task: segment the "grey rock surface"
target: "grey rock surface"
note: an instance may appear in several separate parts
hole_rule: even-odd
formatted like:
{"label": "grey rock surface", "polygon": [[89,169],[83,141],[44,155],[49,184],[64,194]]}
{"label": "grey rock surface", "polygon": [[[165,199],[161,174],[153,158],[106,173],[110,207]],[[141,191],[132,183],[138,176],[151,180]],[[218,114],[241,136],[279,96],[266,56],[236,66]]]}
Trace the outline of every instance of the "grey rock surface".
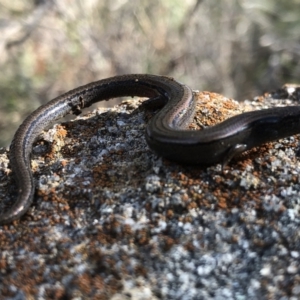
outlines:
{"label": "grey rock surface", "polygon": [[[139,109],[142,100],[128,100],[110,110],[100,109],[73,121],[60,124],[43,133],[34,147],[32,165],[36,182],[36,194],[34,202],[27,214],[12,224],[0,227],[0,299],[237,299],[300,299],[300,229],[300,160],[297,156],[299,137],[295,136],[258,147],[233,160],[222,173],[221,165],[206,167],[180,165],[158,157],[147,147],[144,135],[145,127],[153,112]],[[258,109],[281,105],[291,105],[295,102],[287,95],[275,94],[267,95],[239,104],[232,100],[213,93],[199,93],[199,111],[191,128],[196,129],[219,122],[230,115],[253,109]],[[2,149],[0,156],[0,209],[4,210],[14,201],[15,187],[8,164],[8,151]]]}

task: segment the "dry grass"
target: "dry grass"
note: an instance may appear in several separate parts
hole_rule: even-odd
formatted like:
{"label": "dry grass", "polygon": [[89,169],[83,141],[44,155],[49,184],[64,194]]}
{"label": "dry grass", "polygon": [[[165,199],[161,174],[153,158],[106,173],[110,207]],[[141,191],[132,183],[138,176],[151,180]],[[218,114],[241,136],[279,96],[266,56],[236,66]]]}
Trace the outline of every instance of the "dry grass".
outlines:
{"label": "dry grass", "polygon": [[107,1],[89,0],[39,0],[31,1],[13,0],[0,0],[0,65],[2,71],[0,75],[0,145],[6,145],[10,142],[12,134],[25,115],[41,104],[62,93],[77,86],[102,78],[125,73],[149,73],[170,75],[196,89],[213,91],[238,99],[245,99],[277,87],[288,81],[297,81],[300,75],[299,56],[299,0],[288,1],[268,0],[264,1],[242,0],[217,1],[201,0],[134,1],[124,0]]}

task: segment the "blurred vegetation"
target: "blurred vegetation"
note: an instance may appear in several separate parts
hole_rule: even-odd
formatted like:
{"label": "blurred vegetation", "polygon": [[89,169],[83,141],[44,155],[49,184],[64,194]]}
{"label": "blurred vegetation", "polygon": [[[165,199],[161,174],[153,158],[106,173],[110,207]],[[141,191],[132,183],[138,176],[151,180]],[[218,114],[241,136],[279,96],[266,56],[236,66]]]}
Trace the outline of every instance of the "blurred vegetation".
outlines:
{"label": "blurred vegetation", "polygon": [[119,74],[130,73],[149,73],[170,75],[196,89],[214,91],[236,99],[246,99],[274,89],[287,82],[299,82],[300,68],[299,62],[300,46],[300,0],[234,0],[222,1],[200,0],[150,0],[119,0],[109,1],[87,0],[13,0],[0,0],[0,133],[0,145],[8,145],[16,128],[28,113],[38,106],[56,96],[73,88],[95,80]]}

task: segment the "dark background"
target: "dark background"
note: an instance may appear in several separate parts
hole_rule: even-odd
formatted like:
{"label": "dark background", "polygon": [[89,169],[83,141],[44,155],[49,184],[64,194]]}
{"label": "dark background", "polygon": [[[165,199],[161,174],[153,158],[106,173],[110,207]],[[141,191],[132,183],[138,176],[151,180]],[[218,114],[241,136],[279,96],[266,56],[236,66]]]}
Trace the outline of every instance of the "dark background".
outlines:
{"label": "dark background", "polygon": [[300,68],[299,64],[300,42],[300,0],[246,0],[242,1],[232,0],[225,1],[197,0],[150,0],[131,1],[127,0],[101,1],[95,0],[37,0],[33,1],[13,0],[0,0],[0,146],[8,146],[14,132],[25,116],[37,107],[64,92],[92,81],[119,74],[130,73],[148,73],[169,75],[195,89],[214,91],[239,100],[244,100],[277,88],[286,83],[299,83]]}

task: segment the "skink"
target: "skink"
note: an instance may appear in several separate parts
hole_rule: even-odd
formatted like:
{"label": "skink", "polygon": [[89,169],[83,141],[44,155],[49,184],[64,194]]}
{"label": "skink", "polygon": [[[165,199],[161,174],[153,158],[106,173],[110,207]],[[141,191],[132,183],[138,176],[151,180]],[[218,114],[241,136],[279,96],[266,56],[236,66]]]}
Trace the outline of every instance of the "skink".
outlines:
{"label": "skink", "polygon": [[143,74],[133,74],[113,77],[88,84],[70,91],[54,99],[40,107],[27,117],[16,132],[10,147],[10,165],[17,184],[18,192],[17,199],[10,209],[0,215],[0,224],[8,223],[21,217],[29,208],[33,199],[35,188],[30,162],[30,157],[33,143],[42,130],[55,121],[70,113],[77,115],[85,108],[96,102],[122,96],[135,96],[155,98],[167,104],[150,120],[146,130],[146,139],[149,146],[156,153],[168,159],[182,163],[209,165],[221,162],[226,162],[239,153],[266,142],[295,134],[300,132],[300,106],[275,108],[258,111],[248,112],[233,117],[217,125],[199,131],[185,130],[194,117],[196,106],[193,91],[187,86],[180,83],[169,77]]}

